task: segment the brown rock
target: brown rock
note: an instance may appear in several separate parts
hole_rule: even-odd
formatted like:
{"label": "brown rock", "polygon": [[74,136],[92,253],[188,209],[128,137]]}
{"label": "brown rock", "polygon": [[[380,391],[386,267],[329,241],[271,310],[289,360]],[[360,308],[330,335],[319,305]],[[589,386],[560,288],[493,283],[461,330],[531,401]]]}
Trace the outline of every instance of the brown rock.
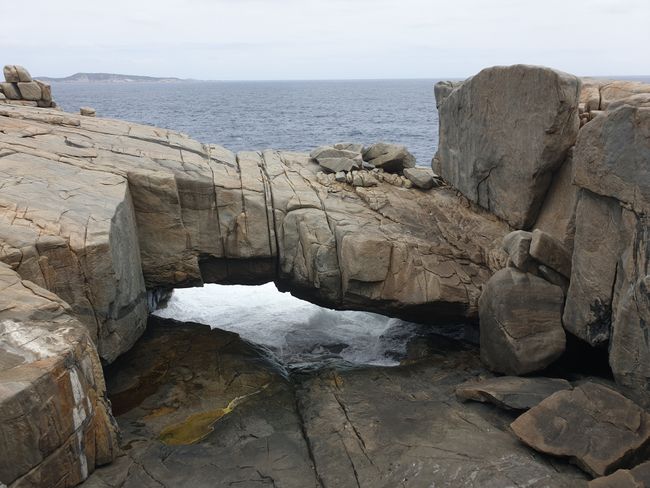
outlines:
{"label": "brown rock", "polygon": [[37,82],[32,81],[28,82],[21,82],[17,83],[22,99],[33,101],[37,101],[42,98],[42,94],[40,85]]}
{"label": "brown rock", "polygon": [[102,371],[97,352],[84,326],[70,315],[70,308],[55,295],[27,280],[23,280],[7,265],[0,263],[0,453],[0,480],[11,486],[47,487],[51,486],[72,487],[83,481],[96,466],[112,461],[117,451],[117,439],[110,408],[105,399],[105,389]]}
{"label": "brown rock", "polygon": [[522,272],[514,268],[506,268],[499,271],[491,277],[484,289],[479,302],[481,359],[488,368],[496,372],[514,375],[519,375],[541,370],[556,360],[565,349],[565,336],[561,321],[561,314],[564,297],[561,289],[534,275]]}
{"label": "brown rock", "polygon": [[38,80],[34,80],[39,86],[41,90],[41,99],[45,102],[52,102],[52,98],[51,85],[47,83]]}
{"label": "brown rock", "polygon": [[588,488],[645,488],[650,487],[650,461],[647,461],[629,470],[623,469],[618,470],[608,476],[595,479],[588,483]]}
{"label": "brown rock", "polygon": [[18,89],[17,84],[8,82],[0,83],[0,88],[8,100],[21,100],[21,95]]}
{"label": "brown rock", "polygon": [[517,410],[526,410],[535,406],[552,394],[558,391],[573,389],[568,380],[538,377],[534,378],[527,378],[503,376],[480,381],[472,381],[461,384],[455,391],[457,398],[463,401],[469,400],[492,403],[502,408]]}
{"label": "brown rock", "polygon": [[594,476],[602,476],[610,473],[619,468],[630,468],[650,454],[650,415],[631,401],[608,387],[594,383],[586,383],[570,391],[561,391],[549,397],[514,421],[511,426],[515,434],[525,443],[539,451],[558,456],[568,457],[580,467]]}
{"label": "brown rock", "polygon": [[571,276],[571,260],[572,256],[562,243],[549,234],[536,228],[532,233],[530,248],[530,254],[533,258],[568,278]]}

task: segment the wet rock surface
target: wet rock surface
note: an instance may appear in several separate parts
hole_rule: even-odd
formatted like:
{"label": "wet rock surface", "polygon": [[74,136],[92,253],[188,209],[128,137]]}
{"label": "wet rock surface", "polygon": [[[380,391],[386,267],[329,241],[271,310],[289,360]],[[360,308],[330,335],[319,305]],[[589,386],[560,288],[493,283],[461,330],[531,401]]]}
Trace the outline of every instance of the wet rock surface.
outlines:
{"label": "wet rock surface", "polygon": [[535,378],[503,376],[479,381],[471,381],[460,385],[456,390],[456,396],[462,401],[468,400],[492,403],[503,408],[518,410],[526,410],[532,408],[557,391],[573,389],[572,385],[564,379],[539,377]]}
{"label": "wet rock surface", "polygon": [[501,486],[574,487],[586,482],[583,474],[571,466],[541,457],[518,442],[506,428],[512,417],[487,405],[459,403],[454,397],[455,386],[483,371],[475,348],[441,337],[436,343],[416,346],[403,366],[392,368],[328,369],[286,377],[282,369],[259,350],[234,335],[194,324],[183,324],[155,319],[132,351],[116,362],[107,373],[109,391],[123,436],[124,455],[113,464],[94,473],[82,487],[212,487],[216,486],[349,487]]}

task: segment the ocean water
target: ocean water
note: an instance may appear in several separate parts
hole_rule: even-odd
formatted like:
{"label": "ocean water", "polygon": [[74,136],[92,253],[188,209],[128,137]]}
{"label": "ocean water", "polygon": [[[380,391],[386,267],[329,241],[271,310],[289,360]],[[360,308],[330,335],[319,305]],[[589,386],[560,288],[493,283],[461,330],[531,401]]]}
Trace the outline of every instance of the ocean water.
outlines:
{"label": "ocean water", "polygon": [[289,368],[309,368],[320,365],[333,363],[359,365],[394,366],[406,355],[407,341],[420,331],[421,326],[400,320],[366,312],[344,311],[334,311],[300,300],[287,293],[280,293],[272,282],[260,286],[222,285],[208,284],[201,288],[180,289],[175,290],[168,304],[154,313],[158,316],[201,323],[224,330],[235,332],[245,339],[264,347],[282,364]]}
{"label": "ocean water", "polygon": [[[202,142],[220,144],[232,150],[259,150],[267,148],[307,151],[321,145],[347,141],[370,144],[379,140],[405,144],[415,156],[419,165],[429,165],[437,146],[438,122],[433,90],[435,80],[380,81],[230,82],[156,83],[117,83],[113,84],[67,83],[52,84],[54,99],[67,111],[76,112],[82,106],[94,106],[99,116],[117,118],[182,131]],[[407,343],[422,327],[407,322],[365,312],[335,311],[322,308],[278,291],[273,283],[255,287],[208,285],[202,288],[176,289],[166,307],[155,314],[182,321],[192,321],[239,333],[243,338],[264,347],[288,368],[315,368],[332,364],[393,366],[406,354]]]}
{"label": "ocean water", "polygon": [[428,166],[437,148],[438,134],[438,121],[433,88],[436,80],[361,80],[353,81],[188,82],[182,83],[53,83],[53,96],[66,111],[77,112],[81,106],[93,106],[99,116],[123,119],[181,131],[205,143],[220,144],[233,151],[272,149],[308,151],[321,145],[343,142],[358,142],[368,145],[380,141],[404,144],[415,155],[418,165]]}

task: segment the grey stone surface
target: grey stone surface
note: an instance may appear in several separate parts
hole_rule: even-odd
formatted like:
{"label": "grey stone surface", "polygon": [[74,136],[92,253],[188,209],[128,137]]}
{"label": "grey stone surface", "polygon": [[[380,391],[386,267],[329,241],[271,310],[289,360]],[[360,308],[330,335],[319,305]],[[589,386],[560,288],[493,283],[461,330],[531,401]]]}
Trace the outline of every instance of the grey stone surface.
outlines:
{"label": "grey stone surface", "polygon": [[549,234],[536,228],[532,233],[530,247],[530,255],[539,262],[545,265],[568,278],[571,276],[571,263],[572,255],[564,245],[558,240]]}
{"label": "grey stone surface", "polygon": [[[366,368],[351,370],[331,370],[293,375],[288,379],[256,350],[232,334],[197,325],[168,323],[153,325],[124,360],[119,360],[108,374],[109,394],[120,414],[116,417],[123,432],[124,455],[113,465],[97,470],[82,488],[214,487],[251,486],[356,488],[361,487],[500,486],[573,487],[586,481],[581,472],[565,463],[553,463],[532,453],[507,431],[510,417],[480,404],[459,404],[453,397],[454,386],[482,370],[475,349],[439,337],[422,354],[414,353],[408,365],[392,368]],[[205,414],[212,423],[197,425],[190,421]],[[219,416],[225,405],[232,405],[227,414]]]}
{"label": "grey stone surface", "polygon": [[20,94],[22,99],[33,101],[37,101],[41,99],[42,93],[40,85],[37,82],[31,81],[29,82],[21,82],[17,83]]}
{"label": "grey stone surface", "polygon": [[416,162],[415,158],[408,150],[405,146],[401,145],[379,142],[365,149],[363,153],[363,160],[385,171],[395,173],[400,173],[406,168],[414,168]]}
{"label": "grey stone surface", "polygon": [[12,100],[20,100],[21,98],[20,92],[19,92],[17,84],[5,82],[6,83],[0,83],[0,87],[7,99]]}
{"label": "grey stone surface", "polygon": [[516,268],[525,272],[532,270],[535,266],[535,264],[532,260],[530,254],[530,247],[532,238],[532,234],[527,231],[519,230],[508,233],[502,240],[502,247],[509,257],[509,259]]}
{"label": "grey stone surface", "polygon": [[565,334],[562,327],[561,316],[564,297],[561,289],[536,276],[509,267],[499,271],[490,278],[483,291],[479,303],[481,359],[487,367],[493,371],[513,375],[521,375],[541,370],[553,363],[565,350]]}
{"label": "grey stone surface", "polygon": [[504,376],[464,383],[457,387],[455,392],[457,397],[464,402],[468,400],[492,403],[503,408],[517,410],[526,410],[535,406],[552,394],[562,390],[569,390],[573,388],[569,382],[563,379],[538,377],[521,377]]}
{"label": "grey stone surface", "polygon": [[617,263],[621,250],[621,208],[616,200],[597,196],[584,189],[580,194],[576,214],[576,230],[574,248],[572,259],[572,272],[563,315],[563,324],[568,331],[594,346],[608,342],[610,335],[612,316],[612,292],[616,275]]}
{"label": "grey stone surface", "polygon": [[575,142],[579,129],[578,100],[581,82],[575,76],[541,67],[516,65],[508,67],[494,67],[485,69],[451,92],[439,106],[440,136],[437,164],[433,169],[468,198],[506,220],[515,228],[527,230],[534,224],[554,173],[564,161],[570,148]]}
{"label": "grey stone surface", "polygon": [[435,184],[433,171],[427,168],[405,168],[403,171],[404,175],[418,188],[426,190],[433,188]]}

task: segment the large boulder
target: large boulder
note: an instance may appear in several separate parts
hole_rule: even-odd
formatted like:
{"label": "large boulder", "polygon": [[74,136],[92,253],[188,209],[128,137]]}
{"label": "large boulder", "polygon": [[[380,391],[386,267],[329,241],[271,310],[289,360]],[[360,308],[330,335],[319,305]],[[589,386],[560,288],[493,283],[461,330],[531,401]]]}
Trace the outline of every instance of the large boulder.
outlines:
{"label": "large boulder", "polygon": [[24,82],[31,82],[32,78],[28,71],[23,67],[19,65],[5,65],[3,69],[3,73],[6,81],[11,83]]}
{"label": "large boulder", "polygon": [[406,168],[411,168],[415,167],[416,161],[415,157],[411,154],[405,146],[401,145],[379,142],[364,150],[363,155],[363,160],[385,171],[395,173],[400,173]]}
{"label": "large boulder", "polygon": [[36,101],[40,100],[42,97],[42,91],[40,86],[37,82],[32,81],[28,82],[20,82],[17,84],[21,95],[21,98],[25,100]]}
{"label": "large boulder", "polygon": [[488,368],[496,372],[515,375],[525,374],[540,370],[550,365],[562,354],[565,348],[565,335],[561,321],[561,315],[564,298],[561,288],[531,274],[509,267],[499,271],[491,277],[484,289],[479,302],[480,336],[481,358]]}
{"label": "large boulder", "polygon": [[650,269],[650,250],[648,243],[650,232],[650,165],[650,108],[626,103],[628,98],[609,105],[608,109],[596,117],[582,129],[574,152],[575,182],[583,188],[578,207],[571,282],[564,320],[567,328],[590,343],[603,343],[609,338],[610,365],[618,384],[630,395],[645,406],[650,405],[650,394],[647,387],[650,377],[650,347],[647,340],[647,325],[650,321],[650,295],[648,288]]}
{"label": "large boulder", "polygon": [[582,130],[574,151],[575,181],[577,185],[599,195],[615,198],[629,206],[634,212],[646,214],[650,213],[650,147],[650,108],[633,106],[624,104],[614,110],[605,112],[602,116],[597,117]]}
{"label": "large boulder", "polygon": [[547,68],[521,65],[506,67],[496,67],[485,69],[449,93],[439,107],[440,142],[434,170],[471,200],[488,209],[517,228],[529,229],[534,223],[555,171],[565,160],[568,150],[575,142],[579,128],[578,103],[580,80],[574,76]]}
{"label": "large boulder", "polygon": [[437,82],[434,86],[434,94],[436,102],[436,108],[440,109],[439,108],[442,103],[453,90],[461,85],[463,81],[448,81],[444,80]]}
{"label": "large boulder", "polygon": [[514,432],[522,441],[535,449],[545,453],[569,458],[579,466],[593,476],[600,476],[608,474],[619,468],[628,468],[645,459],[650,455],[650,414],[631,401],[612,389],[599,384],[588,382],[568,391],[561,391],[549,397],[514,421],[511,425]]}

